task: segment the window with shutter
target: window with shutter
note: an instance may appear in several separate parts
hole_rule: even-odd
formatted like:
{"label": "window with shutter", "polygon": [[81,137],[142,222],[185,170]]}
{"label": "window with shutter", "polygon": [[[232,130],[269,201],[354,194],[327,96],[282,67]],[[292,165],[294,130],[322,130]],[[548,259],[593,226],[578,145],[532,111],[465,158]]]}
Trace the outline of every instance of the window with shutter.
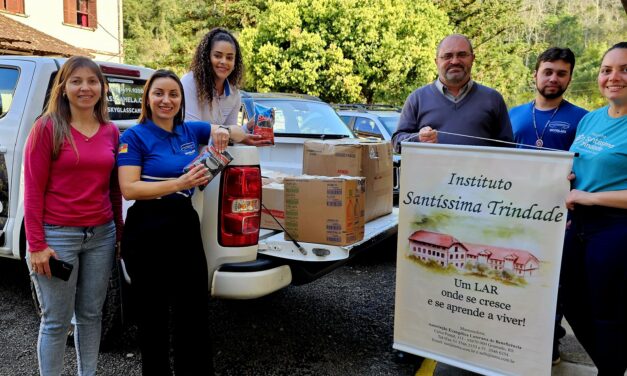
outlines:
{"label": "window with shutter", "polygon": [[89,23],[88,0],[76,0],[77,2],[77,9],[76,24],[80,26],[87,27],[92,26]]}
{"label": "window with shutter", "polygon": [[96,0],[64,0],[64,22],[68,24],[77,25],[77,26],[95,29],[97,26],[96,9],[97,7]]}
{"label": "window with shutter", "polygon": [[0,0],[0,10],[3,10],[14,13],[24,14],[24,0]]}
{"label": "window with shutter", "polygon": [[96,14],[97,7],[96,0],[87,0],[88,4],[88,19],[89,27],[94,28],[94,30],[97,26],[97,12]]}

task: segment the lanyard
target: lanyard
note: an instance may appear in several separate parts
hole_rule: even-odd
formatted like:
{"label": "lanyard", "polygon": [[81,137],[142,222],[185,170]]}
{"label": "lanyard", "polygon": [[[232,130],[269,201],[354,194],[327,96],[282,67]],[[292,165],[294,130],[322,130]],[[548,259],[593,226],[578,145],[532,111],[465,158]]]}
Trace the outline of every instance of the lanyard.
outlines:
{"label": "lanyard", "polygon": [[532,116],[533,126],[537,139],[535,143],[536,147],[542,147],[544,143],[543,142],[543,137],[548,126],[558,111],[560,107],[562,102],[560,100],[560,102],[553,112],[549,119],[546,123],[542,131],[542,132],[541,136],[538,132],[537,125],[536,126],[535,105],[535,100],[533,100],[531,104],[532,106]]}

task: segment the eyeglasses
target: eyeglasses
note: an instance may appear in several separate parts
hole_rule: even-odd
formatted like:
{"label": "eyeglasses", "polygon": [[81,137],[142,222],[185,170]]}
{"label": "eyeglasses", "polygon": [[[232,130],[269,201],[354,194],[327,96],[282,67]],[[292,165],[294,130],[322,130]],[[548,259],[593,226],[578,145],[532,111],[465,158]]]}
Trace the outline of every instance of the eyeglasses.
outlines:
{"label": "eyeglasses", "polygon": [[454,53],[447,53],[438,57],[441,59],[447,61],[452,60],[455,56],[459,59],[464,59],[469,57],[473,55],[472,54],[468,52],[465,51]]}

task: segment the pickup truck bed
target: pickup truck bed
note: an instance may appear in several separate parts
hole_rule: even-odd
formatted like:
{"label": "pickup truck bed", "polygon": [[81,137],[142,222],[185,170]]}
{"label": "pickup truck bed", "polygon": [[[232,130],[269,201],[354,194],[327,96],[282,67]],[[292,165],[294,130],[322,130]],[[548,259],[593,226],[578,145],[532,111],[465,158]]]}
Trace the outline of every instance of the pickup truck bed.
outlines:
{"label": "pickup truck bed", "polygon": [[263,230],[260,235],[258,252],[263,255],[272,256],[290,260],[313,262],[323,262],[343,260],[351,258],[354,254],[353,250],[361,250],[366,248],[372,244],[376,244],[380,241],[396,233],[398,221],[398,207],[395,207],[391,213],[368,222],[365,225],[364,237],[361,241],[345,246],[324,245],[315,243],[298,242],[305,251],[305,253],[301,252],[297,246],[290,240],[285,240],[283,231]]}
{"label": "pickup truck bed", "polygon": [[[377,218],[365,224],[365,235],[362,240],[347,246],[336,246],[314,243],[298,242],[303,252],[291,240],[285,240],[283,231],[261,230],[256,259],[249,262],[223,263],[214,274],[211,293],[216,297],[232,299],[251,299],[260,297],[290,285],[302,285],[313,281],[336,269],[352,258],[368,250],[373,246],[384,246],[386,239],[394,239],[397,233],[398,209],[396,206],[390,214]],[[382,249],[379,251],[395,251]]]}

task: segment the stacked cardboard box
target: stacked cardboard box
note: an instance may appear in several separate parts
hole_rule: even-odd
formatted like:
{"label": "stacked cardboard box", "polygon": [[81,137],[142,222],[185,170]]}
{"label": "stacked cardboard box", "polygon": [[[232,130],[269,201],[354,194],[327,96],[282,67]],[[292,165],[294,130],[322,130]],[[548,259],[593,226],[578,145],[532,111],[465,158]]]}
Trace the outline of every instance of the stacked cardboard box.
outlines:
{"label": "stacked cardboard box", "polygon": [[[284,194],[284,185],[276,182],[271,182],[262,186],[262,203],[263,203],[260,226],[262,228],[269,229],[282,230],[281,225],[285,227]],[[281,224],[280,225],[276,223],[277,221]]]}
{"label": "stacked cardboard box", "polygon": [[365,207],[365,218],[366,222],[391,212],[393,205],[393,168],[392,149],[389,141],[345,140],[331,141],[306,141],[304,145],[303,164],[303,173],[309,175],[332,176],[348,175],[353,176],[361,176],[366,178],[365,189],[366,200]]}
{"label": "stacked cardboard box", "polygon": [[[364,233],[364,178],[347,176],[335,177],[311,176],[305,176],[284,178],[285,227],[290,236],[299,241],[335,245],[348,245],[363,239]],[[287,233],[284,237],[289,240]]]}

